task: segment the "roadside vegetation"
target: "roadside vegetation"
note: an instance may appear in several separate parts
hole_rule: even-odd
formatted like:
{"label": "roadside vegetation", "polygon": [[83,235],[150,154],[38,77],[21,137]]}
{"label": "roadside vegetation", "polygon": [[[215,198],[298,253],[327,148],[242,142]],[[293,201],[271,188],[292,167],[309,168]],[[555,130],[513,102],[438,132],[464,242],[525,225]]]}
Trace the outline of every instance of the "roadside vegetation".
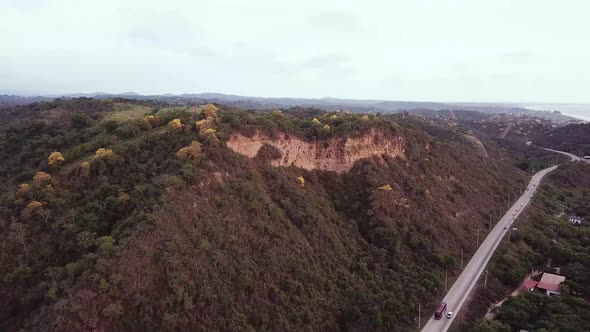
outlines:
{"label": "roadside vegetation", "polygon": [[508,300],[502,305],[494,320],[482,320],[473,325],[467,320],[462,329],[472,331],[517,331],[521,329],[533,331],[583,331],[590,330],[590,306],[587,301],[590,296],[588,281],[590,277],[590,226],[587,218],[580,226],[574,226],[568,220],[568,214],[575,214],[581,217],[588,217],[590,213],[590,165],[583,163],[573,163],[562,166],[548,176],[534,200],[533,206],[527,209],[516,225],[518,229],[511,234],[510,242],[505,240],[491,260],[488,287],[479,287],[472,301],[470,313],[472,317],[482,316],[491,304],[499,301],[520,286],[526,276],[535,271],[555,273],[555,268],[560,268],[559,273],[567,278],[561,286],[561,296],[553,297],[524,291],[519,295]]}
{"label": "roadside vegetation", "polygon": [[499,159],[516,167],[530,174],[550,166],[558,163],[562,164],[570,161],[569,157],[542,149],[532,145],[528,145],[518,141],[502,139],[492,139],[487,141],[489,144],[494,146],[499,153],[492,156],[494,158]]}

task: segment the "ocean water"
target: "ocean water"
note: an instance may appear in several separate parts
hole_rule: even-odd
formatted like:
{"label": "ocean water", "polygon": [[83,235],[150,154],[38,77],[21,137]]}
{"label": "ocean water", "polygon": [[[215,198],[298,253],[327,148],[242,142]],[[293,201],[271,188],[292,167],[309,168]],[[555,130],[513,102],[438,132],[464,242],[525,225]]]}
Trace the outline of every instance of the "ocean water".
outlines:
{"label": "ocean water", "polygon": [[534,110],[555,111],[560,111],[562,114],[578,118],[586,121],[590,121],[590,104],[538,104],[536,105],[527,105],[522,107]]}

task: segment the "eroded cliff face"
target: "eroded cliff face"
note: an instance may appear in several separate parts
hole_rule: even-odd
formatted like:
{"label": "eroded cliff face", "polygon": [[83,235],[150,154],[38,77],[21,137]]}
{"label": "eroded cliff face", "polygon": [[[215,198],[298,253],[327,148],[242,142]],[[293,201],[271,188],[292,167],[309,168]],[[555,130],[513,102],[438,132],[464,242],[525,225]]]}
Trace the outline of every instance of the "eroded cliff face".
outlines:
{"label": "eroded cliff face", "polygon": [[233,135],[227,142],[227,146],[234,151],[250,158],[255,158],[263,145],[268,144],[278,149],[281,153],[281,157],[271,161],[273,166],[294,166],[310,170],[316,169],[343,173],[349,171],[357,160],[377,156],[388,156],[393,157],[404,156],[405,150],[405,140],[402,136],[385,135],[382,131],[373,130],[364,135],[353,138],[344,137],[312,142],[305,141],[299,138],[282,134],[275,139],[258,133],[251,137],[247,137],[240,134]]}

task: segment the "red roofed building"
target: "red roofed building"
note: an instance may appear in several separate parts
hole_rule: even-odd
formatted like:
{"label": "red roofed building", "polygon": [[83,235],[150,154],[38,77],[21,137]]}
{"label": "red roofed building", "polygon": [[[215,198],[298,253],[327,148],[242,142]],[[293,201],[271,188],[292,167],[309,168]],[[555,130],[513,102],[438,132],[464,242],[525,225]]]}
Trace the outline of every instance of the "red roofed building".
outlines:
{"label": "red roofed building", "polygon": [[527,279],[524,284],[524,288],[532,292],[537,285],[538,283],[539,282],[532,279]]}
{"label": "red roofed building", "polygon": [[548,273],[544,273],[541,279],[536,286],[539,289],[546,291],[546,295],[560,295],[560,284],[565,281],[565,277],[553,274]]}

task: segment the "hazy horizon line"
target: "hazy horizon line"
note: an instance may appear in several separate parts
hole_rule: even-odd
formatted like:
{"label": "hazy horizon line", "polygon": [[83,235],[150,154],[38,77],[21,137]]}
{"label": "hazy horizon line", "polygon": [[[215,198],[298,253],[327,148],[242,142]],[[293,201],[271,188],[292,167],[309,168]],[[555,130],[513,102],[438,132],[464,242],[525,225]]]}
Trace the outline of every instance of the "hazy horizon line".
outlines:
{"label": "hazy horizon line", "polygon": [[128,95],[147,96],[171,96],[194,95],[213,94],[251,98],[278,99],[309,99],[314,100],[329,99],[344,100],[367,101],[386,101],[409,102],[435,103],[448,104],[495,104],[500,105],[504,104],[513,105],[518,105],[527,108],[523,105],[530,105],[529,107],[552,105],[590,105],[590,102],[559,102],[537,101],[495,101],[451,100],[429,100],[407,99],[371,98],[340,97],[328,96],[318,97],[296,96],[273,96],[251,95],[223,92],[188,92],[174,93],[170,92],[158,93],[142,93],[130,90],[122,92],[106,92],[102,91],[90,92],[75,92],[53,93],[37,93],[20,91],[0,90],[0,95],[16,96],[21,97],[44,97],[46,98],[65,97],[73,95],[91,95],[95,96],[106,95],[119,95],[124,96]]}

